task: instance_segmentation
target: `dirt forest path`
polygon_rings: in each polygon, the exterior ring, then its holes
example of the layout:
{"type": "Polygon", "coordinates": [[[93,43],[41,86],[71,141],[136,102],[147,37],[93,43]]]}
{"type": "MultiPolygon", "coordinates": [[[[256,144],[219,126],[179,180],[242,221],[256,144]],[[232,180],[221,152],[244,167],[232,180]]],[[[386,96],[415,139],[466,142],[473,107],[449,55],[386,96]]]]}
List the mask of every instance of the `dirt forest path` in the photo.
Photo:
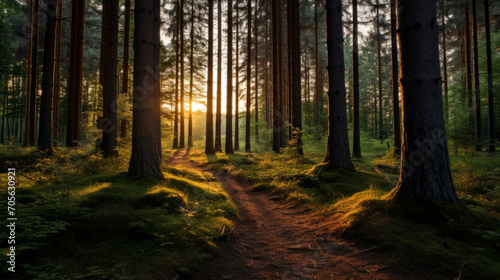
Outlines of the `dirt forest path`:
{"type": "Polygon", "coordinates": [[[215,173],[207,168],[189,160],[187,151],[179,151],[168,159],[168,163],[211,172],[231,196],[239,210],[239,216],[233,219],[235,225],[234,229],[224,241],[219,242],[219,247],[214,257],[206,263],[200,264],[199,270],[191,275],[193,279],[210,279],[214,280],[229,279],[239,280],[278,279],[423,279],[401,271],[395,271],[381,265],[376,252],[361,249],[344,242],[332,241],[325,229],[325,219],[314,213],[278,199],[268,193],[251,191],[252,184],[240,181],[225,173],[215,173]]]}

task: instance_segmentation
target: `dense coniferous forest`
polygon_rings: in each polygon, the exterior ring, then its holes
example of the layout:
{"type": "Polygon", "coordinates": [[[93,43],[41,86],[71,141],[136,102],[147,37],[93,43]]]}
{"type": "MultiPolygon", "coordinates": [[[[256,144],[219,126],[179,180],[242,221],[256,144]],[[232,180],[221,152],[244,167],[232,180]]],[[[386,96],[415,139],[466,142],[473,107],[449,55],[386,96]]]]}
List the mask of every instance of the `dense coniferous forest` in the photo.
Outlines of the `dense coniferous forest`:
{"type": "Polygon", "coordinates": [[[129,0],[7,0],[0,2],[0,161],[1,279],[457,279],[500,279],[500,158],[498,154],[500,132],[500,1],[492,0],[288,0],[172,0],[133,1],[129,0]]]}

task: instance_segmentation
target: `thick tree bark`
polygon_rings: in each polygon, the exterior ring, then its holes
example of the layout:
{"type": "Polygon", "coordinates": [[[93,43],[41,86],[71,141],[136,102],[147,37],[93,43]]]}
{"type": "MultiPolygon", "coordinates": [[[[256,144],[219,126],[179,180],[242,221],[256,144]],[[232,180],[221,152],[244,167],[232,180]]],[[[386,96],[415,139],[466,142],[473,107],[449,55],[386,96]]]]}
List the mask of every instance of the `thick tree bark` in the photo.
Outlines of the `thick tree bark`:
{"type": "Polygon", "coordinates": [[[185,84],[184,77],[184,36],[184,0],[180,0],[180,26],[179,30],[180,34],[180,56],[179,54],[180,62],[180,129],[179,148],[181,149],[185,148],[185,101],[184,82],[185,84]]]}
{"type": "Polygon", "coordinates": [[[221,130],[222,122],[221,108],[222,106],[222,46],[222,3],[221,5],[222,0],[218,0],[218,41],[217,64],[217,80],[216,115],[216,121],[215,150],[217,152],[222,152],[221,130]]]}
{"type": "Polygon", "coordinates": [[[303,155],[302,140],[302,110],[301,87],[301,68],[300,35],[300,11],[299,0],[292,0],[288,3],[290,4],[291,20],[291,31],[292,35],[291,46],[292,72],[292,82],[291,86],[292,90],[292,101],[291,99],[292,107],[292,128],[296,138],[296,148],[299,155],[303,155]]]}
{"type": "Polygon", "coordinates": [[[382,104],[383,100],[382,77],[382,72],[381,49],[381,45],[380,22],[380,9],[379,0],[377,0],[376,5],[376,19],[377,41],[377,49],[378,71],[378,100],[379,108],[378,115],[379,113],[378,120],[378,135],[380,140],[384,140],[383,117],[383,106],[382,104]]]}
{"type": "Polygon", "coordinates": [[[225,153],[230,154],[234,153],[233,144],[232,114],[232,78],[233,71],[232,66],[232,30],[232,0],[228,0],[228,23],[227,21],[228,29],[228,37],[227,44],[228,42],[227,59],[227,81],[226,116],[226,134],[225,153]]]}
{"type": "Polygon", "coordinates": [[[394,155],[399,158],[401,151],[401,129],[400,131],[401,123],[400,117],[399,86],[398,59],[397,36],[397,31],[396,24],[397,26],[396,9],[396,0],[391,0],[391,47],[392,69],[392,101],[393,127],[393,137],[394,155]]]}
{"type": "Polygon", "coordinates": [[[360,98],[359,91],[359,58],[358,35],[358,0],[353,0],[353,55],[352,53],[353,61],[353,158],[361,158],[360,129],[360,122],[359,99],[360,98]]]}
{"type": "Polygon", "coordinates": [[[57,30],[56,39],[55,70],[55,75],[54,82],[55,86],[54,90],[53,107],[53,141],[54,145],[59,146],[59,113],[60,103],[61,81],[61,74],[60,76],[61,68],[61,52],[62,30],[63,0],[58,0],[57,19],[57,30]]]}
{"type": "Polygon", "coordinates": [[[192,0],[191,3],[191,21],[190,44],[190,83],[189,102],[188,125],[188,148],[192,148],[193,146],[193,117],[192,113],[193,91],[193,75],[194,69],[193,71],[194,63],[194,27],[194,1],[192,0]]]}
{"type": "Polygon", "coordinates": [[[103,3],[103,27],[102,38],[103,50],[102,67],[103,71],[102,75],[103,79],[103,117],[101,125],[103,130],[102,142],[100,146],[105,156],[110,156],[116,154],[117,136],[118,125],[117,118],[117,101],[118,91],[117,93],[118,77],[117,73],[118,67],[118,40],[119,0],[109,0],[103,3]]]}
{"type": "Polygon", "coordinates": [[[273,151],[279,154],[280,150],[280,129],[284,128],[279,126],[280,114],[278,106],[279,102],[278,74],[278,58],[277,53],[279,36],[278,31],[278,18],[279,14],[278,7],[278,1],[272,1],[272,43],[273,53],[272,57],[273,63],[272,62],[273,74],[273,98],[272,96],[273,104],[272,109],[273,131],[273,151]]]}
{"type": "Polygon", "coordinates": [[[206,137],[205,154],[214,154],[213,129],[213,39],[214,35],[213,28],[213,21],[214,12],[213,10],[214,0],[208,0],[209,10],[208,27],[209,25],[208,36],[208,66],[207,89],[207,98],[206,133],[206,137]]]}
{"type": "Polygon", "coordinates": [[[492,59],[491,45],[490,24],[489,0],[485,0],[484,4],[485,6],[485,22],[486,42],[487,64],[488,86],[488,109],[489,131],[489,145],[488,152],[495,152],[495,118],[494,113],[493,90],[493,82],[492,59]]]}
{"type": "Polygon", "coordinates": [[[475,108],[475,133],[476,151],[482,151],[482,146],[480,142],[481,140],[481,116],[480,93],[479,68],[478,51],[478,41],[477,36],[478,38],[477,23],[477,17],[476,0],[471,0],[472,4],[472,19],[473,41],[473,56],[474,78],[474,86],[475,108]]]}
{"type": "Polygon", "coordinates": [[[329,126],[328,135],[327,152],[323,161],[333,168],[342,167],[350,170],[354,170],[349,151],[349,145],[347,127],[346,96],[345,81],[345,71],[343,45],[344,45],[342,25],[342,4],[341,0],[326,0],[326,28],[327,32],[328,76],[328,112],[329,126]]]}
{"type": "Polygon", "coordinates": [[[443,201],[451,203],[458,203],[458,199],[452,182],[443,114],[442,92],[439,57],[439,28],[437,22],[436,1],[430,0],[398,0],[398,24],[400,49],[403,123],[403,138],[400,179],[396,188],[393,193],[393,200],[402,202],[427,201],[443,201]]]}
{"type": "Polygon", "coordinates": [[[132,150],[128,173],[129,176],[153,176],[159,178],[164,178],[160,168],[161,148],[159,138],[161,137],[160,128],[157,124],[160,117],[160,112],[158,106],[160,99],[159,91],[155,89],[159,88],[158,72],[159,74],[159,62],[154,59],[160,57],[153,52],[160,49],[154,45],[160,45],[159,24],[155,24],[154,14],[159,14],[160,11],[155,11],[154,7],[159,7],[159,0],[152,1],[135,1],[135,27],[134,50],[134,89],[133,98],[134,102],[133,113],[132,150]]]}
{"type": "Polygon", "coordinates": [[[47,20],[45,34],[45,40],[43,66],[42,89],[42,93],[40,107],[40,119],[39,130],[38,147],[43,151],[53,152],[53,130],[53,110],[54,83],[56,35],[57,29],[57,19],[56,17],[58,4],[58,0],[47,0],[47,20]]]}
{"type": "Polygon", "coordinates": [[[177,7],[176,16],[176,58],[175,65],[176,69],[175,78],[175,93],[174,126],[174,132],[173,145],[173,149],[178,149],[179,147],[179,90],[179,62],[180,34],[179,36],[180,30],[180,0],[176,0],[176,9],[177,7]]]}
{"type": "Polygon", "coordinates": [[[251,149],[250,139],[251,139],[250,133],[251,119],[251,41],[251,25],[252,19],[251,2],[252,1],[248,0],[247,9],[247,27],[248,25],[247,34],[247,51],[246,78],[247,82],[246,97],[246,126],[245,133],[246,131],[245,138],[245,152],[250,153],[251,149]]]}
{"type": "Polygon", "coordinates": [[[76,147],[80,140],[81,120],[82,98],[82,83],[83,65],[84,43],[85,0],[74,0],[72,8],[72,19],[71,42],[70,76],[69,78],[68,93],[68,113],[67,132],[66,147],[76,147]]]}

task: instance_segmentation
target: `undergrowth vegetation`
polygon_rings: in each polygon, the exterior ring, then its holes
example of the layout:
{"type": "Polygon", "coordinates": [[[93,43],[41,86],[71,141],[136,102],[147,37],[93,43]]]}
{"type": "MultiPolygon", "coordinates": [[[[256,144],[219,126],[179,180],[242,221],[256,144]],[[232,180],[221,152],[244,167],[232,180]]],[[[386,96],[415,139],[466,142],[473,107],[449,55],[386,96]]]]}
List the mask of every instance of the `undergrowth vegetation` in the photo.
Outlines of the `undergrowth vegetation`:
{"type": "MultiPolygon", "coordinates": [[[[238,214],[235,205],[210,173],[190,170],[180,166],[163,166],[165,180],[151,178],[135,179],[126,176],[129,146],[119,149],[120,156],[106,158],[93,149],[57,149],[52,157],[47,157],[43,152],[14,146],[0,146],[1,161],[0,166],[4,169],[15,167],[17,172],[16,205],[16,240],[17,279],[171,279],[179,271],[192,269],[197,262],[210,256],[217,240],[233,227],[230,217],[238,214]]],[[[6,272],[7,248],[5,231],[1,231],[2,272],[6,272]]],[[[7,199],[1,199],[0,208],[7,209],[7,199]]],[[[6,211],[1,211],[0,219],[6,220],[6,211]]],[[[6,185],[6,178],[2,178],[0,184],[6,185]]]]}
{"type": "MultiPolygon", "coordinates": [[[[316,210],[331,218],[331,230],[337,237],[350,239],[382,252],[387,266],[396,266],[413,271],[426,270],[426,275],[436,275],[436,277],[457,277],[461,274],[461,279],[500,279],[500,160],[497,156],[482,152],[462,153],[451,157],[452,176],[459,196],[463,204],[459,206],[441,205],[394,205],[389,198],[390,191],[397,185],[399,174],[397,169],[385,169],[376,171],[375,166],[396,166],[400,163],[387,143],[374,140],[363,139],[365,145],[362,159],[353,159],[357,171],[335,170],[312,172],[322,160],[323,154],[318,151],[305,153],[304,157],[299,157],[287,148],[280,154],[265,152],[250,154],[246,153],[206,155],[201,151],[191,152],[190,156],[192,160],[216,170],[227,172],[240,179],[255,183],[254,191],[267,191],[272,195],[316,210]]],[[[310,136],[304,141],[313,141],[310,136]]]]}

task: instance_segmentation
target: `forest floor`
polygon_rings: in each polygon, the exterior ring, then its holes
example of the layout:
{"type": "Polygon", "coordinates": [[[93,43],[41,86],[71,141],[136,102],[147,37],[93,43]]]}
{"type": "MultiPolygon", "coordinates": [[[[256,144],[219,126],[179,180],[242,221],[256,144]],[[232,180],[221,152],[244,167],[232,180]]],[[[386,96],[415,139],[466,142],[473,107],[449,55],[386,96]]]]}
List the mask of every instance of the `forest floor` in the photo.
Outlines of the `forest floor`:
{"type": "Polygon", "coordinates": [[[214,258],[200,265],[198,271],[193,273],[193,279],[351,279],[423,279],[436,278],[419,271],[417,275],[401,267],[387,266],[376,251],[377,247],[369,247],[344,241],[332,239],[329,232],[331,218],[312,210],[301,207],[294,203],[285,201],[279,196],[274,196],[268,192],[256,191],[253,184],[234,177],[223,171],[212,171],[207,167],[189,159],[189,151],[179,151],[168,159],[168,163],[204,171],[212,172],[238,207],[238,217],[233,220],[235,225],[220,244],[214,258]]]}

